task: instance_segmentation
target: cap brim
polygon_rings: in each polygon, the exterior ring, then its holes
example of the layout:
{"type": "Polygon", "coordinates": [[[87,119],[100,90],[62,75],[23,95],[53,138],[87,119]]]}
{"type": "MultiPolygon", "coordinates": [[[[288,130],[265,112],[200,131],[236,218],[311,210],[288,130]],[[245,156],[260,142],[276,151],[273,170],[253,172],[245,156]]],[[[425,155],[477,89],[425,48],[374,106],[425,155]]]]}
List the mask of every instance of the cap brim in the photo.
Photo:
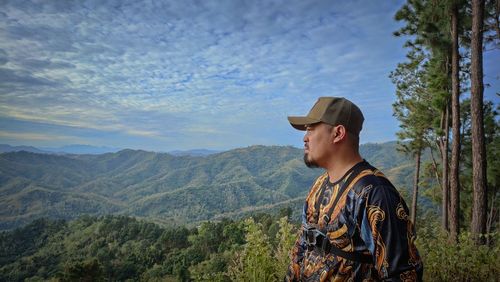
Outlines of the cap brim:
{"type": "Polygon", "coordinates": [[[298,130],[305,131],[308,124],[309,125],[314,124],[320,122],[319,120],[314,119],[307,117],[289,116],[288,119],[289,121],[292,126],[293,127],[298,130]]]}

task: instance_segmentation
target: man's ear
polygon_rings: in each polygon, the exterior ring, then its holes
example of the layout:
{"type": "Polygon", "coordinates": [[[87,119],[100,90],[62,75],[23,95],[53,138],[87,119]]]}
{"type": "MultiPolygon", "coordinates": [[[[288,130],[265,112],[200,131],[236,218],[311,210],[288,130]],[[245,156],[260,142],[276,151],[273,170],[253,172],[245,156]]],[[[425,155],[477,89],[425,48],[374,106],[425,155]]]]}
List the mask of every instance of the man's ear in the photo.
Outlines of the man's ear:
{"type": "Polygon", "coordinates": [[[337,143],[341,141],[346,138],[347,132],[344,126],[342,125],[337,125],[339,126],[335,126],[332,131],[332,143],[337,143]]]}

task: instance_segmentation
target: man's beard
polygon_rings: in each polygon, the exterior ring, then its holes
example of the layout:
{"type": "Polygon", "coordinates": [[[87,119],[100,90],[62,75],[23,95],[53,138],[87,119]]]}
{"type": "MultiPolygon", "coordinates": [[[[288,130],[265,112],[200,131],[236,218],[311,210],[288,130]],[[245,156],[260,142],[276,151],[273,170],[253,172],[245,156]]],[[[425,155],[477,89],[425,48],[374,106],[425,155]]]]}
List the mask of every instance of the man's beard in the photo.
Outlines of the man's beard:
{"type": "Polygon", "coordinates": [[[304,161],[305,165],[309,168],[318,168],[319,166],[314,160],[310,160],[308,159],[308,155],[306,152],[304,155],[304,161]]]}

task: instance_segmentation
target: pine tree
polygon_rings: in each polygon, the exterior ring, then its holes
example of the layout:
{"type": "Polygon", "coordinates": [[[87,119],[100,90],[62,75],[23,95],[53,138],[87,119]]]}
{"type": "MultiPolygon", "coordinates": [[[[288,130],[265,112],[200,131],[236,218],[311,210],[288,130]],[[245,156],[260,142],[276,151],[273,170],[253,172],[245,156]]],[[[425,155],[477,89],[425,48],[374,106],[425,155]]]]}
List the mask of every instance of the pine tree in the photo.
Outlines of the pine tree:
{"type": "Polygon", "coordinates": [[[407,55],[409,62],[399,64],[396,70],[392,72],[390,76],[393,82],[396,86],[396,101],[393,105],[394,115],[400,122],[400,130],[397,134],[400,141],[398,149],[403,152],[415,157],[415,168],[411,214],[411,220],[415,223],[416,217],[421,158],[421,154],[424,148],[428,146],[426,139],[429,132],[429,125],[434,115],[432,107],[429,107],[429,96],[423,80],[423,75],[424,71],[421,64],[425,57],[421,52],[415,50],[407,55]]]}
{"type": "Polygon", "coordinates": [[[429,97],[424,103],[442,114],[433,114],[432,117],[442,116],[440,121],[430,121],[427,125],[433,125],[432,131],[435,137],[428,140],[437,140],[441,154],[443,179],[441,184],[443,193],[443,228],[447,230],[448,198],[449,185],[448,178],[448,122],[450,94],[450,80],[451,76],[450,67],[450,35],[447,28],[450,24],[446,16],[447,8],[447,2],[442,2],[419,0],[410,0],[395,14],[395,19],[399,21],[405,21],[406,25],[395,33],[396,36],[406,35],[412,38],[405,43],[405,47],[410,47],[409,53],[415,52],[424,54],[424,59],[420,63],[423,69],[422,74],[422,81],[425,81],[425,89],[429,97]]]}
{"type": "Polygon", "coordinates": [[[451,71],[452,91],[451,95],[452,123],[452,135],[453,137],[452,144],[450,178],[450,213],[450,239],[457,243],[459,230],[459,210],[460,196],[459,189],[460,185],[459,178],[460,140],[460,91],[459,68],[459,55],[458,32],[459,5],[458,0],[450,0],[452,1],[450,9],[451,19],[451,71]]]}
{"type": "Polygon", "coordinates": [[[471,108],[472,130],[472,140],[473,194],[473,207],[471,229],[474,239],[477,244],[484,244],[484,238],[479,235],[486,233],[487,198],[486,161],[486,153],[484,135],[483,112],[483,69],[482,58],[483,38],[484,0],[472,0],[472,26],[471,49],[471,108]]]}

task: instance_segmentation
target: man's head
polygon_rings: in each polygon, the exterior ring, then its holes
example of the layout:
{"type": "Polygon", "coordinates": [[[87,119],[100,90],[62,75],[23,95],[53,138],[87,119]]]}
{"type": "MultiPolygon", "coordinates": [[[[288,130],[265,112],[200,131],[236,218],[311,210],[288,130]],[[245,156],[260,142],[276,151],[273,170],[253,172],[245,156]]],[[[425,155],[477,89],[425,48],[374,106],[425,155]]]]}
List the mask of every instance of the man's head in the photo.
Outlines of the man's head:
{"type": "Polygon", "coordinates": [[[293,116],[287,117],[290,123],[295,129],[307,131],[304,137],[305,152],[304,159],[307,166],[312,167],[323,166],[327,160],[339,150],[352,149],[357,153],[359,144],[359,134],[361,130],[364,119],[363,115],[359,108],[350,101],[344,98],[334,97],[320,97],[310,111],[307,116],[293,116]]]}

